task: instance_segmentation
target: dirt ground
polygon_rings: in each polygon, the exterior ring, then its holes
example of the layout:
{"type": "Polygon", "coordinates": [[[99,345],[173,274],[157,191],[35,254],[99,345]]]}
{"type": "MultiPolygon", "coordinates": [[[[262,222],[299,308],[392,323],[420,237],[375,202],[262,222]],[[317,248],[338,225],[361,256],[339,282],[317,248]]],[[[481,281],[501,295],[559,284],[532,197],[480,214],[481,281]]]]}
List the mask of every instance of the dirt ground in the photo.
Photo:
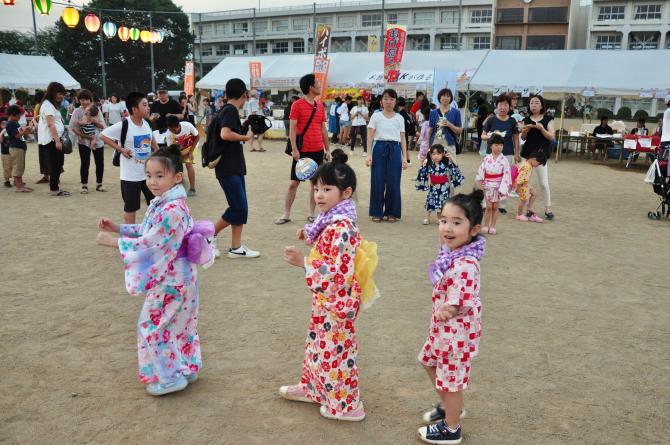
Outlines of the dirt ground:
{"type": "MultiPolygon", "coordinates": [[[[221,260],[201,274],[201,332],[204,368],[199,381],[180,393],[161,398],[149,397],[137,380],[135,327],[142,301],[125,293],[121,263],[115,251],[95,246],[96,221],[102,214],[120,219],[122,207],[117,171],[107,155],[106,183],[110,193],[78,194],[78,154],[67,155],[62,186],[75,193],[69,198],[50,198],[45,185],[35,185],[36,193],[22,195],[2,188],[0,214],[2,272],[0,430],[1,444],[153,443],[252,444],[414,444],[423,411],[437,399],[416,357],[428,331],[432,292],[425,271],[437,250],[436,225],[422,226],[424,194],[413,189],[417,162],[403,175],[403,221],[375,224],[368,219],[369,173],[358,154],[349,161],[359,175],[358,206],[363,237],[379,243],[380,264],[376,277],[383,298],[359,317],[361,389],[368,416],[362,424],[340,423],[321,418],[315,405],[286,402],[277,395],[279,385],[295,383],[299,376],[311,298],[298,270],[284,263],[281,254],[307,216],[307,187],[300,188],[291,223],[278,227],[271,222],[280,215],[289,176],[289,161],[280,142],[271,142],[267,153],[247,153],[250,217],[243,242],[263,253],[259,260],[221,260]]],[[[670,287],[668,283],[668,245],[670,221],[648,221],[647,212],[655,208],[659,199],[643,181],[643,168],[628,170],[573,158],[549,166],[556,221],[542,224],[519,223],[512,216],[500,217],[499,234],[489,240],[483,265],[482,290],[484,329],[480,354],[474,363],[471,387],[465,394],[468,415],[462,424],[466,444],[658,444],[670,442],[670,287]]],[[[227,205],[212,171],[198,169],[198,196],[188,201],[195,218],[217,218],[227,205]]],[[[470,189],[479,160],[477,153],[458,156],[467,181],[462,190],[470,189]]],[[[26,179],[31,186],[38,178],[36,145],[29,146],[26,179]]],[[[230,240],[225,231],[218,242],[223,249],[230,240]]]]}

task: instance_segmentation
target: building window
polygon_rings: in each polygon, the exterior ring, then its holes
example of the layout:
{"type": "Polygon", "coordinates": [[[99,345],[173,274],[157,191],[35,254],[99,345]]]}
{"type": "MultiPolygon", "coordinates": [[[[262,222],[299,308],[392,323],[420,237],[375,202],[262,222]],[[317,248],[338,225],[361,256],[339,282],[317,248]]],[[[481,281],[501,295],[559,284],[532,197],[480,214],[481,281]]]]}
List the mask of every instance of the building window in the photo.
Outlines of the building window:
{"type": "Polygon", "coordinates": [[[272,31],[275,32],[284,32],[288,31],[289,26],[288,21],[288,19],[284,19],[280,20],[273,20],[272,23],[272,31]]]}
{"type": "Polygon", "coordinates": [[[202,55],[203,57],[207,57],[212,56],[213,52],[213,48],[210,46],[204,46],[202,51],[202,55]]]}
{"type": "Polygon", "coordinates": [[[456,35],[444,35],[440,37],[440,49],[443,50],[453,50],[458,49],[458,36],[456,35]]]}
{"type": "Polygon", "coordinates": [[[454,9],[449,9],[451,10],[445,10],[441,11],[441,13],[440,20],[442,24],[452,24],[450,25],[458,24],[458,10],[454,9]]]}
{"type": "Polygon", "coordinates": [[[309,18],[305,17],[300,17],[302,18],[294,18],[292,22],[293,30],[298,31],[303,31],[308,29],[309,25],[309,18]]]}
{"type": "Polygon", "coordinates": [[[248,23],[246,22],[239,22],[233,24],[233,34],[240,34],[247,33],[248,31],[248,23]]]}
{"type": "Polygon", "coordinates": [[[502,37],[496,37],[496,49],[509,50],[516,50],[521,49],[521,36],[504,36],[502,37]]]}
{"type": "Polygon", "coordinates": [[[606,21],[623,20],[624,16],[625,6],[600,6],[597,21],[606,21]]]}
{"type": "Polygon", "coordinates": [[[630,33],[629,38],[629,50],[641,50],[658,49],[659,45],[660,33],[656,32],[638,32],[634,33],[630,33]]]}
{"type": "Polygon", "coordinates": [[[351,29],[355,27],[356,17],[354,16],[338,16],[337,19],[338,28],[349,29],[351,29]]]}
{"type": "Polygon", "coordinates": [[[646,5],[638,5],[636,11],[634,18],[636,20],[661,20],[661,4],[648,4],[646,5]]]}
{"type": "Polygon", "coordinates": [[[524,17],[524,8],[507,8],[505,9],[497,9],[497,23],[523,23],[524,17]]]}
{"type": "Polygon", "coordinates": [[[263,33],[267,32],[268,26],[268,22],[265,20],[261,21],[257,21],[255,24],[255,29],[257,33],[263,33]]]}
{"type": "Polygon", "coordinates": [[[257,42],[256,45],[256,54],[267,54],[268,52],[268,43],[266,42],[257,42]]]}
{"type": "Polygon", "coordinates": [[[473,44],[473,48],[474,50],[483,49],[490,49],[491,43],[491,39],[489,35],[483,35],[481,36],[473,36],[472,40],[473,44]]]}
{"type": "Polygon", "coordinates": [[[433,12],[415,12],[414,15],[413,20],[415,25],[433,25],[435,21],[434,15],[433,12]]]}
{"type": "Polygon", "coordinates": [[[589,102],[591,105],[593,110],[603,109],[607,109],[613,112],[615,106],[616,98],[612,96],[596,96],[590,98],[589,102]]]}
{"type": "Polygon", "coordinates": [[[318,24],[322,24],[331,25],[333,24],[333,20],[332,16],[318,16],[316,20],[317,25],[318,24]]]}
{"type": "Polygon", "coordinates": [[[605,35],[599,35],[597,36],[595,49],[602,50],[621,50],[622,34],[607,34],[605,35]]]}
{"type": "Polygon", "coordinates": [[[492,9],[478,9],[471,11],[470,20],[471,23],[492,23],[492,9]]]}
{"type": "Polygon", "coordinates": [[[273,54],[282,53],[288,53],[289,51],[289,45],[287,41],[282,41],[278,42],[273,42],[273,46],[272,48],[273,54]]]}
{"type": "Polygon", "coordinates": [[[247,45],[244,43],[240,44],[235,44],[234,47],[234,55],[244,55],[248,53],[247,45]]]}
{"type": "Polygon", "coordinates": [[[355,52],[368,52],[368,37],[356,37],[355,42],[355,52]]]}
{"type": "Polygon", "coordinates": [[[430,36],[421,35],[419,36],[409,36],[410,49],[421,51],[430,51],[430,36]]]}
{"type": "Polygon", "coordinates": [[[216,55],[219,56],[226,56],[230,55],[230,52],[229,45],[225,44],[221,45],[218,45],[216,51],[216,55]]]}
{"type": "Polygon", "coordinates": [[[398,14],[396,13],[387,13],[386,18],[387,23],[390,24],[398,24],[398,14]]]}
{"type": "Polygon", "coordinates": [[[293,41],[293,53],[304,53],[305,51],[305,47],[303,39],[298,41],[293,41]]]}
{"type": "Polygon", "coordinates": [[[352,52],[352,43],[350,38],[331,38],[331,52],[352,52]]]}
{"type": "Polygon", "coordinates": [[[217,35],[225,35],[226,31],[226,23],[224,22],[214,23],[214,34],[217,35]]]}
{"type": "Polygon", "coordinates": [[[554,23],[558,22],[562,23],[567,22],[568,12],[568,8],[564,7],[539,7],[529,9],[529,17],[527,21],[537,23],[554,23]]]}
{"type": "Polygon", "coordinates": [[[212,25],[210,24],[204,24],[200,27],[202,35],[207,35],[211,34],[212,30],[212,25]]]}
{"type": "Polygon", "coordinates": [[[362,17],[362,26],[365,27],[371,27],[380,26],[382,22],[382,18],[381,14],[363,14],[362,17]]]}
{"type": "Polygon", "coordinates": [[[628,99],[622,98],[621,105],[622,107],[626,107],[630,109],[633,115],[638,111],[642,110],[650,114],[651,112],[652,99],[628,99]]]}
{"type": "Polygon", "coordinates": [[[527,36],[526,47],[527,50],[554,50],[565,49],[565,36],[532,36],[527,36]]]}

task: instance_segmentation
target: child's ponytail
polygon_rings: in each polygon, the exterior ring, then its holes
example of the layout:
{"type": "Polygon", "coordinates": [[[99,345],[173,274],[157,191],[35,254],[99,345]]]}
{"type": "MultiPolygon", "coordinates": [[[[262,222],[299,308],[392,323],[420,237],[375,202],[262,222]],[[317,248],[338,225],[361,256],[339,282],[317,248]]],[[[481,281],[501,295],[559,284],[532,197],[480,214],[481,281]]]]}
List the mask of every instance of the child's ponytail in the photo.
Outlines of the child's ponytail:
{"type": "Polygon", "coordinates": [[[154,159],[161,163],[163,167],[169,171],[176,173],[183,172],[183,165],[181,157],[181,147],[177,144],[171,144],[170,146],[159,149],[151,155],[150,159],[154,159]]]}
{"type": "Polygon", "coordinates": [[[475,189],[469,194],[460,193],[448,199],[445,205],[449,203],[457,206],[462,209],[466,217],[470,223],[471,228],[482,223],[484,210],[481,204],[485,197],[483,189],[475,189]]]}

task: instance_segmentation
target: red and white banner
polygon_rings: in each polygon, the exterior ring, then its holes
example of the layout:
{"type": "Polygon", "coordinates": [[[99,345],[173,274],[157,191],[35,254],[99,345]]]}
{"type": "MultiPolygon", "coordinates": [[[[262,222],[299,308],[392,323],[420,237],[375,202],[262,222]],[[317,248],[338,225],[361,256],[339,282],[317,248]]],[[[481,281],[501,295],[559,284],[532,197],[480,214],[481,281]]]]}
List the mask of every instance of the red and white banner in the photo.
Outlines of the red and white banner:
{"type": "Polygon", "coordinates": [[[388,25],[387,28],[384,49],[384,79],[386,83],[396,82],[400,74],[400,67],[404,51],[407,34],[405,27],[398,25],[388,25]]]}
{"type": "Polygon", "coordinates": [[[251,61],[253,62],[249,62],[250,76],[250,87],[251,89],[259,87],[261,82],[261,72],[262,66],[261,62],[257,62],[251,61]]]}
{"type": "Polygon", "coordinates": [[[329,70],[330,61],[327,56],[329,50],[331,34],[331,27],[327,25],[318,24],[316,28],[315,44],[315,54],[313,71],[321,86],[321,91],[324,92],[326,88],[328,72],[329,70]]]}
{"type": "Polygon", "coordinates": [[[191,61],[187,61],[185,64],[184,87],[184,92],[188,95],[194,95],[195,86],[194,75],[194,63],[191,61]]]}

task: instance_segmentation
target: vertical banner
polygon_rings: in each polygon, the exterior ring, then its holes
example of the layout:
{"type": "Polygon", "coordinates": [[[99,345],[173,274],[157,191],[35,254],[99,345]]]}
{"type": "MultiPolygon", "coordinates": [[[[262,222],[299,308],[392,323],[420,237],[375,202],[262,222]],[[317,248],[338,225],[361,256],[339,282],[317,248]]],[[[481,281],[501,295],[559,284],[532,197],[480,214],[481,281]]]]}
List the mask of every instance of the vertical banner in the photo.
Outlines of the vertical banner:
{"type": "Polygon", "coordinates": [[[249,62],[250,76],[250,89],[256,88],[260,86],[261,76],[261,69],[262,67],[261,62],[257,62],[251,61],[253,62],[249,62]]]}
{"type": "Polygon", "coordinates": [[[315,48],[315,60],[320,58],[322,59],[326,59],[328,55],[331,37],[331,27],[327,25],[321,24],[316,25],[315,48]]]}
{"type": "Polygon", "coordinates": [[[321,85],[322,94],[325,93],[329,68],[330,60],[328,59],[316,59],[314,67],[314,73],[317,79],[321,85]]]}
{"type": "Polygon", "coordinates": [[[400,67],[404,51],[407,34],[406,28],[404,26],[396,25],[387,25],[384,52],[384,78],[386,83],[392,83],[397,81],[400,73],[400,67]]]}
{"type": "Polygon", "coordinates": [[[369,35],[368,38],[368,52],[378,52],[379,50],[379,40],[377,35],[369,35]]]}
{"type": "Polygon", "coordinates": [[[184,87],[184,92],[188,95],[194,95],[194,64],[192,61],[187,61],[185,64],[184,87]]]}

